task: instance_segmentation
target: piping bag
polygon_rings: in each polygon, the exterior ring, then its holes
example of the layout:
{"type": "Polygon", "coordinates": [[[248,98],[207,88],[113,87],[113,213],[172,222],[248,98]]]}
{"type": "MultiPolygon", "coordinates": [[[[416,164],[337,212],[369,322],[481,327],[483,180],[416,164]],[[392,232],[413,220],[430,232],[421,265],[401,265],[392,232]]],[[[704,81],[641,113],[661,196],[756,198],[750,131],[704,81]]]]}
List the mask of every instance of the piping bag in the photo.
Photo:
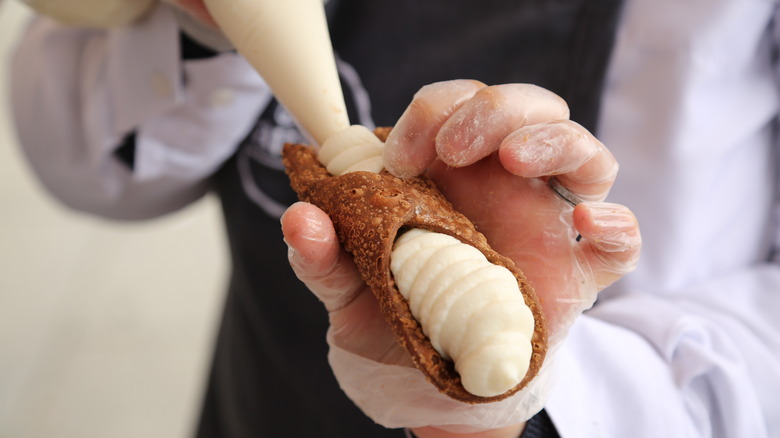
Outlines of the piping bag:
{"type": "Polygon", "coordinates": [[[261,75],[279,101],[296,120],[300,128],[315,142],[320,145],[333,134],[349,127],[349,121],[331,44],[322,0],[205,0],[206,6],[223,31],[236,48],[261,75]]]}
{"type": "MultiPolygon", "coordinates": [[[[312,141],[321,146],[332,136],[349,128],[349,121],[331,44],[322,0],[204,0],[205,4],[223,32],[236,48],[260,74],[283,106],[288,110],[299,126],[312,141]]],[[[487,404],[467,404],[440,393],[417,368],[379,363],[336,346],[329,332],[329,361],[342,389],[375,422],[389,428],[436,426],[463,433],[512,425],[531,417],[542,408],[550,387],[546,372],[540,372],[519,394],[487,404]]],[[[546,360],[542,368],[547,369],[546,360]]]]}

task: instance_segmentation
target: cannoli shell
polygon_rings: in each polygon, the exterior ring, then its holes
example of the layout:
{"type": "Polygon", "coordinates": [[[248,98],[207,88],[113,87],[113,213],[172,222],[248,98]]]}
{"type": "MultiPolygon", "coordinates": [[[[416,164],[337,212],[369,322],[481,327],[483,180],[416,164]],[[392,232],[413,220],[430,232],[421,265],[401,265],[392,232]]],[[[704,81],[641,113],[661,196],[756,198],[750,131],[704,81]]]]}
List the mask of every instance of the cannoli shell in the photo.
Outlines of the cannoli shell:
{"type": "MultiPolygon", "coordinates": [[[[334,177],[320,164],[312,147],[298,144],[286,144],[283,151],[283,161],[292,186],[300,200],[314,204],[330,216],[343,247],[352,254],[356,265],[380,304],[383,316],[392,329],[400,345],[408,351],[415,365],[439,391],[454,399],[473,404],[499,401],[522,389],[539,371],[547,351],[547,334],[544,316],[537,297],[522,271],[510,259],[499,254],[491,248],[486,239],[465,216],[456,211],[440,192],[432,181],[423,176],[409,179],[400,179],[383,170],[380,174],[358,171],[334,177]],[[450,235],[480,250],[490,262],[507,268],[515,275],[526,303],[533,313],[535,326],[532,342],[533,353],[529,369],[524,379],[515,387],[503,394],[490,397],[482,397],[469,393],[463,386],[452,361],[446,360],[436,351],[411,312],[407,301],[396,287],[390,268],[390,260],[393,244],[398,234],[413,228],[419,228],[450,235]]],[[[390,129],[385,128],[377,131],[379,137],[384,138],[390,129]]]]}

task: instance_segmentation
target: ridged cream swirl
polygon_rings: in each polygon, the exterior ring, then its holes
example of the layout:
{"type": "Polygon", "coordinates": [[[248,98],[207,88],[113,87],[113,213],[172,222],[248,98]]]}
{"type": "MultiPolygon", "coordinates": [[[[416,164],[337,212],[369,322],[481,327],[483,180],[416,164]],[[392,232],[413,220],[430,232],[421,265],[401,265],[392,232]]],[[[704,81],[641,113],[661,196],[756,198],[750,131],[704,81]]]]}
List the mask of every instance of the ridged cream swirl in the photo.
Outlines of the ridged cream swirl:
{"type": "Polygon", "coordinates": [[[410,304],[411,311],[436,350],[446,359],[452,359],[461,378],[464,388],[473,394],[486,397],[500,395],[520,383],[528,370],[532,352],[531,340],[534,330],[533,315],[525,303],[516,278],[508,269],[489,262],[481,252],[451,236],[414,228],[400,236],[395,243],[391,258],[391,269],[398,289],[410,304]]]}
{"type": "Polygon", "coordinates": [[[353,125],[338,132],[330,137],[322,144],[317,156],[318,160],[323,164],[332,175],[340,175],[355,171],[366,171],[378,173],[383,169],[382,155],[384,143],[366,127],[359,125],[353,125]]]}

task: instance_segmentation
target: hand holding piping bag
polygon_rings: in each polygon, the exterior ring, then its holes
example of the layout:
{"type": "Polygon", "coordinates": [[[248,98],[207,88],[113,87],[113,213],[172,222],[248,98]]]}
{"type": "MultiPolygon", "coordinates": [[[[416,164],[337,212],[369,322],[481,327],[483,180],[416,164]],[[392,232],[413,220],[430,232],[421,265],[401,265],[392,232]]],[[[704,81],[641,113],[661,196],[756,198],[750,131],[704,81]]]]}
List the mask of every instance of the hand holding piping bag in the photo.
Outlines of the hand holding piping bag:
{"type": "Polygon", "coordinates": [[[213,28],[217,28],[218,26],[211,14],[208,10],[203,0],[161,0],[162,2],[170,4],[180,9],[201,23],[213,28]]]}
{"type": "MultiPolygon", "coordinates": [[[[68,25],[75,26],[98,28],[107,28],[118,27],[130,24],[141,17],[159,1],[156,0],[22,0],[29,6],[41,14],[49,16],[68,25]]],[[[187,14],[200,23],[215,30],[217,25],[202,0],[159,0],[163,3],[167,3],[187,14]]]]}
{"type": "MultiPolygon", "coordinates": [[[[594,302],[596,292],[632,268],[639,252],[639,233],[633,215],[621,206],[585,203],[573,209],[548,188],[544,180],[553,174],[573,193],[587,199],[602,200],[614,178],[617,165],[603,146],[576,124],[565,121],[569,111],[560,99],[537,87],[522,85],[488,87],[472,81],[454,81],[430,86],[420,91],[390,137],[385,158],[389,171],[407,177],[426,171],[441,187],[447,197],[486,234],[496,250],[514,259],[541,291],[542,304],[551,321],[552,344],[558,343],[575,317],[594,302]],[[476,131],[477,122],[492,122],[476,131]],[[413,137],[423,140],[419,143],[408,141],[413,137]]],[[[456,402],[438,393],[410,363],[382,318],[375,299],[358,274],[349,254],[342,250],[328,216],[312,205],[299,203],[289,209],[282,221],[293,267],[331,313],[330,360],[339,381],[350,396],[372,419],[388,427],[453,427],[462,432],[515,426],[542,408],[548,390],[545,372],[516,396],[494,404],[474,406],[456,402]]],[[[300,0],[292,3],[206,0],[212,14],[241,53],[259,70],[281,101],[318,144],[348,125],[329,43],[321,4],[314,0],[300,0]],[[306,37],[290,31],[289,23],[301,21],[302,14],[319,27],[306,37]],[[252,23],[249,17],[265,17],[264,23],[252,23]],[[255,13],[247,13],[246,8],[256,8],[255,13]]]]}
{"type": "Polygon", "coordinates": [[[23,0],[26,4],[41,14],[46,15],[68,25],[97,28],[105,28],[116,27],[128,24],[139,18],[154,4],[156,0],[23,0]]]}

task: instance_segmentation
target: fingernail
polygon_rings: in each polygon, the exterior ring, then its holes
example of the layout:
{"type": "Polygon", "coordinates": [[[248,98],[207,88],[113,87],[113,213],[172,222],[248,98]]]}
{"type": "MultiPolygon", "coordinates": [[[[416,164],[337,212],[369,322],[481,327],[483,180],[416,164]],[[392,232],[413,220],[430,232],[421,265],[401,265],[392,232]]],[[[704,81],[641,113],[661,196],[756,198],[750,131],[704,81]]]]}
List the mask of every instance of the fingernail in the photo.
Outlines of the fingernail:
{"type": "MultiPolygon", "coordinates": [[[[328,227],[323,221],[316,211],[312,210],[306,210],[302,213],[297,213],[301,216],[297,219],[305,223],[299,224],[296,229],[296,236],[303,239],[314,242],[326,242],[330,240],[326,237],[322,237],[329,235],[326,231],[328,227]]],[[[280,223],[284,224],[286,215],[293,210],[299,209],[299,204],[303,206],[304,202],[296,202],[287,209],[282,215],[280,219],[280,223]]],[[[284,240],[290,246],[285,237],[284,240]]]]}
{"type": "Polygon", "coordinates": [[[301,213],[297,203],[289,207],[283,214],[280,220],[283,230],[283,240],[288,249],[287,253],[289,262],[294,266],[300,266],[309,264],[313,255],[308,255],[304,252],[297,251],[291,242],[296,242],[298,246],[307,241],[312,242],[321,242],[327,240],[322,237],[322,232],[324,225],[315,214],[305,211],[301,213]],[[290,220],[295,222],[289,222],[285,219],[288,213],[292,212],[293,210],[297,210],[298,217],[290,220]]]}
{"type": "Polygon", "coordinates": [[[590,212],[593,224],[600,229],[608,229],[634,227],[635,219],[630,211],[618,204],[602,202],[592,202],[586,201],[582,203],[590,212]]]}
{"type": "Polygon", "coordinates": [[[641,237],[639,234],[635,216],[626,208],[620,205],[616,204],[600,202],[584,202],[581,205],[587,208],[591,217],[591,222],[594,228],[592,238],[602,245],[606,245],[613,246],[622,250],[628,248],[641,244],[641,237]]]}

